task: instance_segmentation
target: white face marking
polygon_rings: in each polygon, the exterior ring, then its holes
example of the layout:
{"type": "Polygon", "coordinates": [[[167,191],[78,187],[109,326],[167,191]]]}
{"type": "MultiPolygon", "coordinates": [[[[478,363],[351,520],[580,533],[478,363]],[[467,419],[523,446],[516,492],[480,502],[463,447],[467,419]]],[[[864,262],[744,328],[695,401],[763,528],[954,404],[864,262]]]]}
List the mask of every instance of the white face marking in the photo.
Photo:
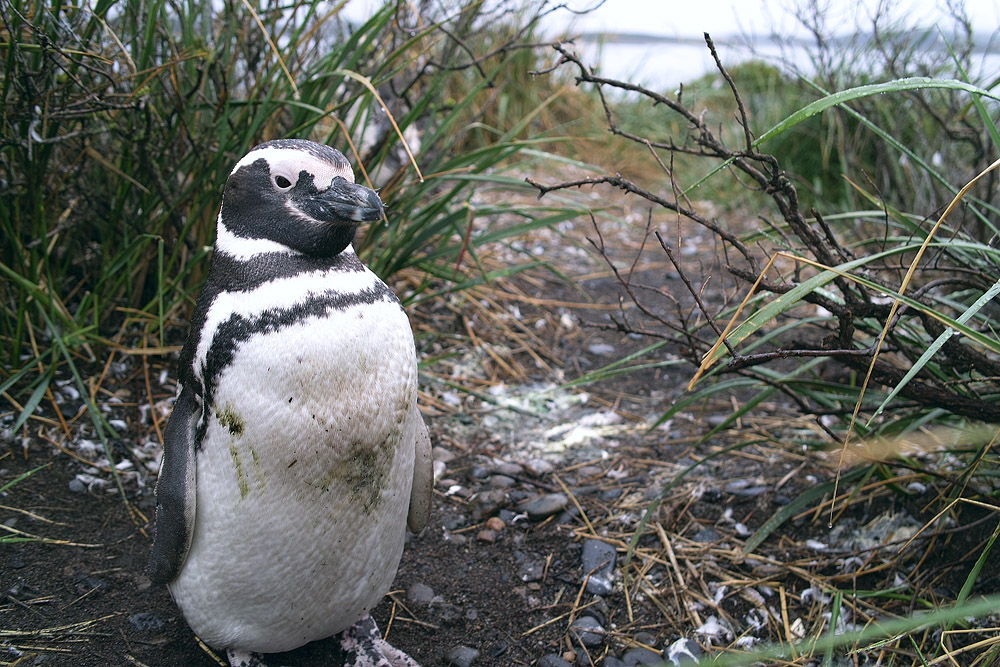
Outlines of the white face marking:
{"type": "Polygon", "coordinates": [[[220,210],[217,226],[217,232],[215,244],[216,251],[227,255],[241,261],[245,261],[257,256],[269,253],[296,254],[302,254],[289,247],[272,240],[259,238],[247,238],[236,236],[223,224],[220,210]]]}
{"type": "Polygon", "coordinates": [[[262,158],[266,160],[273,180],[279,175],[284,177],[293,185],[297,182],[300,172],[304,170],[313,175],[315,185],[319,190],[323,190],[331,184],[334,178],[339,176],[354,184],[354,177],[353,170],[348,166],[341,168],[317,157],[304,150],[285,148],[267,147],[250,151],[235,165],[233,172],[262,158]]]}

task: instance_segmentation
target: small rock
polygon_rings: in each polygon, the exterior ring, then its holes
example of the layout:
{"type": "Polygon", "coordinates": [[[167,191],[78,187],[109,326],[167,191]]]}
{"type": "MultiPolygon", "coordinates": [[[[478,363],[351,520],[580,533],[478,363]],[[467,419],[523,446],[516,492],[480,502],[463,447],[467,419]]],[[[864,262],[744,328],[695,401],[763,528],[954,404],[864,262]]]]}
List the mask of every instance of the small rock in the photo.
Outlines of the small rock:
{"type": "Polygon", "coordinates": [[[621,497],[623,493],[623,489],[620,487],[613,488],[607,489],[601,492],[601,499],[607,501],[615,500],[621,497]]]}
{"type": "MultiPolygon", "coordinates": [[[[511,510],[507,509],[502,509],[497,513],[496,518],[504,522],[505,526],[515,524],[518,520],[518,514],[511,510]]],[[[522,515],[521,519],[523,523],[524,518],[522,515]]]]}
{"type": "Polygon", "coordinates": [[[406,592],[406,598],[408,602],[416,604],[429,605],[433,600],[435,596],[434,592],[430,587],[422,583],[418,582],[411,585],[406,592]]]}
{"type": "Polygon", "coordinates": [[[611,655],[607,655],[602,663],[602,667],[625,667],[625,663],[624,663],[616,657],[611,655]]]}
{"type": "Polygon", "coordinates": [[[545,569],[544,565],[544,561],[533,559],[525,559],[521,564],[518,571],[518,575],[521,581],[526,582],[532,582],[541,580],[544,574],[545,569]]]}
{"type": "Polygon", "coordinates": [[[433,471],[433,477],[436,482],[440,480],[446,470],[446,465],[444,461],[434,460],[432,469],[433,471]]]}
{"type": "Polygon", "coordinates": [[[646,632],[638,632],[633,637],[636,642],[651,647],[655,647],[656,643],[656,637],[650,633],[646,632]]]}
{"type": "Polygon", "coordinates": [[[141,631],[152,630],[158,630],[164,625],[164,621],[154,613],[148,612],[142,612],[131,615],[129,618],[130,623],[137,629],[141,631]]]}
{"type": "Polygon", "coordinates": [[[446,531],[443,536],[443,541],[457,545],[463,545],[467,543],[468,539],[466,535],[459,533],[452,533],[446,531]]]}
{"type": "Polygon", "coordinates": [[[518,506],[519,511],[527,513],[529,517],[534,520],[542,520],[565,509],[569,502],[567,496],[561,493],[551,493],[527,500],[518,506]]]}
{"type": "Polygon", "coordinates": [[[574,505],[567,508],[567,509],[560,513],[555,522],[560,525],[568,524],[574,522],[580,515],[580,510],[574,505]]]}
{"type": "Polygon", "coordinates": [[[571,636],[585,647],[595,647],[600,645],[604,640],[606,632],[597,620],[590,616],[582,616],[576,619],[570,627],[571,636]]]}
{"type": "MultiPolygon", "coordinates": [[[[435,611],[438,621],[447,626],[453,626],[458,625],[462,622],[465,615],[460,606],[445,602],[438,602],[431,608],[435,611]]],[[[455,650],[462,647],[455,647],[455,650]]],[[[478,650],[475,655],[478,656],[478,650]]]]}
{"type": "Polygon", "coordinates": [[[587,584],[587,591],[596,595],[608,595],[612,590],[613,570],[616,559],[616,551],[615,547],[597,539],[588,539],[583,543],[582,560],[584,576],[590,575],[587,584]]]}
{"type": "Polygon", "coordinates": [[[455,458],[455,454],[449,450],[439,446],[435,446],[432,450],[432,456],[433,460],[447,463],[455,458]]]}
{"type": "Polygon", "coordinates": [[[493,473],[508,476],[515,476],[523,474],[524,469],[520,464],[505,462],[500,462],[493,467],[493,473]]]}
{"type": "Polygon", "coordinates": [[[83,482],[75,478],[69,481],[69,490],[74,493],[85,493],[87,490],[87,486],[83,482]]]}
{"type": "Polygon", "coordinates": [[[627,667],[634,667],[637,665],[661,665],[663,661],[661,657],[658,653],[642,648],[632,648],[625,653],[622,658],[622,663],[627,667]]]}
{"type": "Polygon", "coordinates": [[[477,539],[482,542],[491,543],[489,544],[495,543],[498,537],[498,532],[493,530],[487,529],[482,529],[477,534],[477,539]]]}
{"type": "Polygon", "coordinates": [[[564,660],[561,656],[554,654],[548,654],[539,659],[537,663],[537,667],[573,667],[570,663],[564,660]]]}
{"type": "Polygon", "coordinates": [[[481,480],[489,477],[492,473],[490,469],[486,466],[482,465],[477,465],[472,468],[471,473],[472,478],[481,480]]]}
{"type": "Polygon", "coordinates": [[[516,484],[516,480],[505,475],[493,474],[490,479],[490,485],[494,488],[500,489],[509,488],[516,484]]]}
{"type": "Polygon", "coordinates": [[[694,541],[703,543],[719,541],[721,537],[717,531],[710,527],[705,527],[698,531],[693,537],[694,541]]]}
{"type": "Polygon", "coordinates": [[[481,517],[493,515],[501,508],[507,505],[509,501],[507,494],[502,490],[498,489],[494,489],[478,493],[472,498],[471,503],[473,515],[481,517]]]}
{"type": "Polygon", "coordinates": [[[9,558],[8,556],[5,566],[11,569],[20,569],[26,566],[26,563],[23,558],[15,554],[10,554],[9,558]]]}
{"type": "Polygon", "coordinates": [[[494,531],[499,532],[503,530],[506,526],[505,522],[501,518],[497,517],[492,517],[486,521],[486,528],[494,531]]]}
{"type": "Polygon", "coordinates": [[[480,652],[473,648],[460,645],[454,647],[444,654],[445,664],[454,667],[470,667],[474,661],[478,659],[480,652]]]}
{"type": "Polygon", "coordinates": [[[543,459],[531,459],[525,465],[525,469],[531,474],[535,476],[540,477],[554,470],[553,464],[543,459]]]}
{"type": "Polygon", "coordinates": [[[600,356],[607,356],[613,354],[615,350],[614,346],[602,342],[598,342],[588,346],[588,351],[592,354],[600,356]]]}
{"type": "Polygon", "coordinates": [[[489,657],[495,659],[506,653],[509,649],[510,645],[508,641],[504,639],[498,639],[490,644],[486,649],[486,652],[489,657]]]}

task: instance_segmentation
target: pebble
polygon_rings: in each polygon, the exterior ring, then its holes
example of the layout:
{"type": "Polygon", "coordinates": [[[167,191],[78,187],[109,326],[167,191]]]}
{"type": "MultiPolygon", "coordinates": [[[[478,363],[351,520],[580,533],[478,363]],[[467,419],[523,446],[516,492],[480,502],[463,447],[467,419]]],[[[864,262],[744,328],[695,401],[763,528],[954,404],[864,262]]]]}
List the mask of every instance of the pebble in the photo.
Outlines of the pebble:
{"type": "Polygon", "coordinates": [[[569,503],[568,497],[561,493],[551,493],[529,499],[518,506],[519,511],[527,513],[529,517],[534,520],[542,520],[565,509],[569,503]]]}
{"type": "Polygon", "coordinates": [[[663,661],[661,656],[657,653],[643,648],[632,648],[625,653],[622,658],[623,664],[627,667],[633,667],[637,665],[661,665],[663,661]]]}
{"type": "Polygon", "coordinates": [[[506,526],[505,522],[501,518],[497,517],[492,517],[486,521],[486,528],[498,532],[503,530],[506,526]]]}
{"type": "Polygon", "coordinates": [[[611,655],[607,655],[602,663],[602,667],[625,667],[625,663],[624,663],[616,657],[611,655]]]}
{"type": "Polygon", "coordinates": [[[508,476],[515,476],[523,474],[524,469],[520,464],[505,462],[501,462],[493,467],[493,473],[508,476]]]}
{"type": "Polygon", "coordinates": [[[633,637],[636,642],[651,647],[655,647],[656,643],[656,637],[650,633],[646,632],[638,632],[633,637]]]}
{"type": "Polygon", "coordinates": [[[585,577],[589,574],[589,578],[587,582],[587,591],[596,595],[608,595],[612,590],[613,570],[616,559],[616,551],[615,547],[597,539],[587,539],[583,545],[582,557],[583,573],[585,577]]]}
{"type": "Polygon", "coordinates": [[[83,493],[87,491],[87,486],[82,482],[78,479],[75,478],[69,481],[69,490],[74,493],[83,493]]]}
{"type": "Polygon", "coordinates": [[[614,346],[602,342],[598,342],[588,346],[588,351],[592,354],[600,356],[607,356],[613,354],[615,350],[614,346]]]}
{"type": "Polygon", "coordinates": [[[623,489],[620,487],[613,488],[607,489],[601,492],[601,499],[606,501],[610,501],[615,500],[621,497],[623,493],[623,489]]]}
{"type": "Polygon", "coordinates": [[[418,582],[411,585],[406,592],[406,600],[411,603],[429,605],[433,600],[435,596],[433,589],[422,583],[418,582]]]}
{"type": "Polygon", "coordinates": [[[474,517],[478,515],[480,517],[492,515],[496,513],[499,509],[507,505],[509,501],[507,494],[502,490],[498,489],[494,489],[477,493],[473,498],[471,502],[474,517]]]}
{"type": "Polygon", "coordinates": [[[432,450],[432,456],[433,460],[445,463],[449,462],[455,458],[455,454],[449,450],[439,446],[435,446],[432,450]]]}
{"type": "MultiPolygon", "coordinates": [[[[564,660],[561,656],[554,654],[548,654],[539,659],[537,663],[537,667],[573,667],[570,663],[564,660]]],[[[605,660],[605,665],[608,665],[605,660]]]]}
{"type": "Polygon", "coordinates": [[[474,661],[478,659],[480,652],[473,648],[460,645],[452,648],[444,655],[445,664],[455,667],[470,667],[474,661]]]}
{"type": "Polygon", "coordinates": [[[525,463],[525,469],[532,475],[540,477],[554,470],[554,465],[551,463],[543,459],[532,459],[525,463]]]}
{"type": "Polygon", "coordinates": [[[508,641],[504,639],[498,639],[490,644],[486,649],[487,656],[495,659],[506,653],[509,649],[510,645],[508,641]]]}
{"type": "Polygon", "coordinates": [[[597,620],[590,616],[582,616],[575,620],[570,627],[571,636],[585,647],[595,647],[600,645],[604,640],[606,632],[597,620]]]}
{"type": "Polygon", "coordinates": [[[505,475],[493,474],[490,479],[490,485],[494,488],[500,489],[509,488],[516,484],[516,480],[505,475]]]}
{"type": "Polygon", "coordinates": [[[526,582],[534,582],[542,579],[545,570],[544,561],[528,558],[522,562],[518,570],[518,575],[521,581],[526,582]]]}
{"type": "Polygon", "coordinates": [[[710,527],[705,527],[700,530],[693,536],[693,540],[697,542],[705,543],[718,541],[722,538],[717,531],[710,527]]]}
{"type": "Polygon", "coordinates": [[[492,544],[496,542],[498,535],[497,531],[489,529],[482,529],[477,534],[477,540],[483,542],[492,544]]]}
{"type": "Polygon", "coordinates": [[[164,621],[154,613],[148,612],[142,612],[131,615],[129,618],[130,623],[137,629],[141,631],[150,630],[158,630],[164,625],[164,621]]]}

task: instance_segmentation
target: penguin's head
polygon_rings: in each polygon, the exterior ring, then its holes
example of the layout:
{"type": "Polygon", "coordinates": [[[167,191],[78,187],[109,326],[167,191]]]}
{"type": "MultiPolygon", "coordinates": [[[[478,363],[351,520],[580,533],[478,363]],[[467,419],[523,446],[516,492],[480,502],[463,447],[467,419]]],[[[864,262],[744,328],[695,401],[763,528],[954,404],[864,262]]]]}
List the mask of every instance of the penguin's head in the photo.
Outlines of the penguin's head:
{"type": "Polygon", "coordinates": [[[376,192],[355,183],[351,167],[344,155],[337,150],[311,141],[288,139],[267,142],[254,148],[236,164],[227,181],[218,223],[217,250],[231,255],[246,257],[266,252],[288,252],[320,257],[331,257],[340,253],[351,243],[359,222],[377,220],[383,216],[383,206],[376,192]]]}

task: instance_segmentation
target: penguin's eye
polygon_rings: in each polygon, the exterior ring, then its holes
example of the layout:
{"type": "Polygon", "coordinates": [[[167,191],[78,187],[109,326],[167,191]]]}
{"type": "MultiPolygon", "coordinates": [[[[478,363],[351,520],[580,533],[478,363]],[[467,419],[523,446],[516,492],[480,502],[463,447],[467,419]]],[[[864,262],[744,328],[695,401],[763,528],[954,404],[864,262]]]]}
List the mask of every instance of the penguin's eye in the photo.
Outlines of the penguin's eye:
{"type": "Polygon", "coordinates": [[[292,183],[289,179],[282,175],[277,175],[272,177],[272,181],[277,188],[281,190],[286,190],[292,187],[292,183]]]}

